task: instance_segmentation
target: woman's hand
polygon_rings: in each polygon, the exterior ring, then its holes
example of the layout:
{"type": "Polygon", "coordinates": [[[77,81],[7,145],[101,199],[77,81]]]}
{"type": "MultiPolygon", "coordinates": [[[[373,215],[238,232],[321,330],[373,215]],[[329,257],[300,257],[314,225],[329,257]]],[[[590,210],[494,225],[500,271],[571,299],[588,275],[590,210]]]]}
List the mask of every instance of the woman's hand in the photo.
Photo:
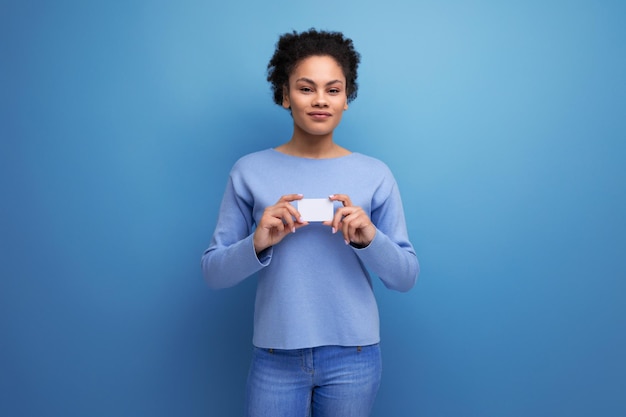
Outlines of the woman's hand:
{"type": "Polygon", "coordinates": [[[296,229],[307,225],[309,222],[302,221],[300,214],[290,202],[302,199],[304,195],[298,194],[289,194],[281,197],[275,205],[266,208],[256,229],[253,237],[254,247],[257,254],[263,250],[280,242],[284,237],[290,233],[295,233],[296,229]]]}
{"type": "Polygon", "coordinates": [[[327,221],[322,224],[332,227],[332,232],[336,234],[337,230],[342,232],[346,244],[352,243],[362,247],[368,246],[374,238],[376,232],[376,228],[371,221],[369,217],[361,207],[353,206],[349,196],[342,194],[335,194],[328,197],[332,201],[341,201],[343,206],[336,211],[332,221],[327,221]]]}

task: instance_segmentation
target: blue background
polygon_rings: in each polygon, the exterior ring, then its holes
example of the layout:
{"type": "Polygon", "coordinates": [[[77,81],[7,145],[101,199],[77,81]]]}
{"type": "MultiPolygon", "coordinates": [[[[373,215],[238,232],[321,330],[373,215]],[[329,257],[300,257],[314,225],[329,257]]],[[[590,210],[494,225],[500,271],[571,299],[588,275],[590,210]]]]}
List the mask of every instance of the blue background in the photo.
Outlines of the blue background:
{"type": "Polygon", "coordinates": [[[254,278],[226,291],[209,291],[201,278],[199,259],[210,239],[229,168],[240,155],[280,144],[289,138],[292,124],[286,111],[272,104],[264,70],[280,33],[312,27],[345,31],[362,55],[359,94],[335,135],[342,146],[383,159],[394,171],[402,192],[411,237],[423,266],[419,284],[407,295],[388,291],[376,283],[382,323],[384,378],[373,416],[521,416],[626,416],[626,111],[626,5],[617,1],[364,1],[320,3],[237,1],[0,1],[0,259],[0,416],[235,416],[241,413],[250,349],[254,278]]]}

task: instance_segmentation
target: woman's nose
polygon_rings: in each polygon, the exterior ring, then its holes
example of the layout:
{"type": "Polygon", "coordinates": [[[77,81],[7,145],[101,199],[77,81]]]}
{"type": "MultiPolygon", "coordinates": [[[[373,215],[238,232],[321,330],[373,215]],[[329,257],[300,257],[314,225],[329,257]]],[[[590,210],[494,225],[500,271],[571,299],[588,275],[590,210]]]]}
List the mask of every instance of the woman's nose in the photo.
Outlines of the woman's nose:
{"type": "Polygon", "coordinates": [[[313,102],[313,106],[318,107],[327,107],[328,105],[327,101],[323,93],[319,93],[315,95],[313,102]]]}

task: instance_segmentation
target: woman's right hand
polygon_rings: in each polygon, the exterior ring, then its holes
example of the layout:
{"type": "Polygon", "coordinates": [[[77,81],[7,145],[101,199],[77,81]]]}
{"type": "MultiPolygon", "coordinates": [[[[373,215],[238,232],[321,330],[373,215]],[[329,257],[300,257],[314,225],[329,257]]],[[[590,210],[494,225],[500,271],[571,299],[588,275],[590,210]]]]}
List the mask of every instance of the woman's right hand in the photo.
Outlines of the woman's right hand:
{"type": "Polygon", "coordinates": [[[289,233],[294,233],[299,228],[308,225],[308,222],[303,221],[300,214],[290,202],[299,200],[303,198],[303,194],[289,194],[281,197],[275,205],[266,208],[256,229],[253,237],[254,247],[257,254],[265,249],[278,243],[289,233]]]}

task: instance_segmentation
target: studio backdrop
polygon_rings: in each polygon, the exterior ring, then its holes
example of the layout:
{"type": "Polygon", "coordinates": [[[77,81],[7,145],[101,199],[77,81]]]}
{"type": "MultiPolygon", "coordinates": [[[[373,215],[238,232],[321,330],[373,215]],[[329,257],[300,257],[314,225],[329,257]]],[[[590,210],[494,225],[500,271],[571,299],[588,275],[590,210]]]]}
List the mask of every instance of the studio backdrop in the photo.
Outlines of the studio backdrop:
{"type": "Polygon", "coordinates": [[[10,417],[226,417],[242,415],[245,381],[250,357],[255,276],[232,289],[208,290],[200,271],[200,255],[209,244],[230,167],[242,155],[286,142],[293,126],[287,111],[273,104],[265,70],[280,33],[311,28],[344,31],[362,55],[358,97],[351,105],[334,137],[343,147],[382,159],[393,170],[402,195],[410,236],[423,268],[417,286],[407,294],[389,291],[374,277],[382,328],[383,380],[373,415],[377,417],[614,417],[626,415],[626,218],[626,54],[625,3],[616,1],[341,1],[326,3],[235,1],[0,1],[0,415],[10,417]]]}

